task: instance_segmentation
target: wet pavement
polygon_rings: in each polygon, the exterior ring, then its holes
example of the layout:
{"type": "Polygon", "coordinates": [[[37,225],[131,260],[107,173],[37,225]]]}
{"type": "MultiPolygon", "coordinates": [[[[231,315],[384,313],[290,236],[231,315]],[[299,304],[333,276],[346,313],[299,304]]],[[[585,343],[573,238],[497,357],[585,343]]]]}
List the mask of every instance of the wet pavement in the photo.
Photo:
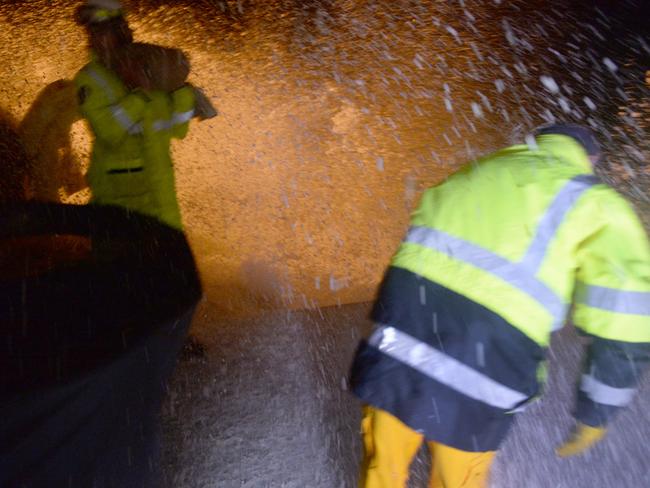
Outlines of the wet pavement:
{"type": "MultiPolygon", "coordinates": [[[[326,487],[353,486],[359,444],[357,423],[359,418],[355,400],[344,390],[347,365],[363,327],[364,306],[353,305],[321,311],[275,312],[258,317],[221,322],[218,335],[199,336],[209,350],[206,361],[192,360],[180,364],[170,387],[169,399],[163,413],[165,448],[163,459],[168,487],[326,487]]],[[[210,314],[205,305],[199,312],[198,321],[210,314]]]]}
{"type": "MultiPolygon", "coordinates": [[[[355,486],[361,450],[359,430],[360,404],[346,389],[346,374],[359,337],[369,331],[371,325],[366,319],[368,305],[359,304],[309,311],[281,311],[243,319],[218,321],[219,333],[201,336],[208,349],[206,360],[180,362],[170,387],[170,396],[164,411],[164,468],[168,488],[276,488],[351,488],[355,486]]],[[[646,378],[635,401],[615,419],[606,438],[586,455],[564,460],[556,457],[553,450],[567,435],[573,424],[571,414],[582,346],[573,329],[568,326],[554,337],[550,357],[548,392],[544,398],[519,416],[497,457],[490,488],[633,488],[650,486],[649,450],[647,440],[650,436],[650,378],[646,378]]],[[[429,464],[424,448],[412,467],[411,488],[425,488],[429,464]]],[[[212,314],[205,303],[195,319],[199,325],[212,314]]]]}

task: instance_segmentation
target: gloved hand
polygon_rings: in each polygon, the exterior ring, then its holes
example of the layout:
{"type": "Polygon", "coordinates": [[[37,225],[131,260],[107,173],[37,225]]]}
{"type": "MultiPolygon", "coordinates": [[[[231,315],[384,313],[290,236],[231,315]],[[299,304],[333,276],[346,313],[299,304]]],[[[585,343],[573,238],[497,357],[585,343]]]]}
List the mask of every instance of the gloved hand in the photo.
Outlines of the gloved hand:
{"type": "Polygon", "coordinates": [[[207,96],[201,89],[197,87],[193,87],[195,98],[195,113],[199,120],[205,120],[217,116],[218,112],[212,104],[207,96]]]}
{"type": "Polygon", "coordinates": [[[604,436],[606,432],[606,427],[592,427],[579,422],[578,423],[574,431],[569,439],[563,444],[556,449],[556,454],[560,457],[568,457],[583,453],[585,451],[601,440],[604,436]]]}

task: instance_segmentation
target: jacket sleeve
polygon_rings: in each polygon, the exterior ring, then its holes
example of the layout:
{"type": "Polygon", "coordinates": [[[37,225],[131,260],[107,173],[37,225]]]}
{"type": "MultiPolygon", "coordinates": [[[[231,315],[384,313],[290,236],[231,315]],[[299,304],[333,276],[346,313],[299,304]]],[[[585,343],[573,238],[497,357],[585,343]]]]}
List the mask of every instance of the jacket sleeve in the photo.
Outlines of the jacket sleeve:
{"type": "Polygon", "coordinates": [[[598,231],[584,242],[578,251],[578,265],[573,318],[574,323],[582,333],[591,337],[579,387],[576,414],[578,420],[590,426],[604,426],[614,413],[632,400],[641,376],[650,361],[650,247],[645,230],[630,205],[612,190],[608,190],[607,198],[603,198],[595,209],[605,223],[598,231]]]}
{"type": "Polygon", "coordinates": [[[106,83],[102,83],[101,75],[92,71],[87,72],[81,71],[75,79],[79,100],[80,111],[89,122],[96,137],[108,145],[119,145],[125,136],[142,132],[141,118],[147,104],[146,96],[137,92],[131,92],[120,98],[115,98],[106,83]]]}
{"type": "Polygon", "coordinates": [[[195,99],[193,90],[191,86],[187,85],[171,93],[172,106],[171,137],[182,139],[186,136],[189,126],[189,122],[194,115],[194,111],[195,99]]]}

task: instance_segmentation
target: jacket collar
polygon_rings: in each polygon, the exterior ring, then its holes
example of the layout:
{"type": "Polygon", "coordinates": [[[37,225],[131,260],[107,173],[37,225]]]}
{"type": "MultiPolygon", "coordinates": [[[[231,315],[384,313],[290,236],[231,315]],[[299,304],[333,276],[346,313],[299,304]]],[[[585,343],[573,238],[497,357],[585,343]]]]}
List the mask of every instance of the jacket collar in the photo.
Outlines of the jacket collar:
{"type": "Polygon", "coordinates": [[[547,134],[536,137],[537,145],[541,151],[549,153],[555,158],[567,164],[583,170],[584,172],[593,173],[593,167],[585,150],[579,143],[569,136],[557,134],[547,134]]]}

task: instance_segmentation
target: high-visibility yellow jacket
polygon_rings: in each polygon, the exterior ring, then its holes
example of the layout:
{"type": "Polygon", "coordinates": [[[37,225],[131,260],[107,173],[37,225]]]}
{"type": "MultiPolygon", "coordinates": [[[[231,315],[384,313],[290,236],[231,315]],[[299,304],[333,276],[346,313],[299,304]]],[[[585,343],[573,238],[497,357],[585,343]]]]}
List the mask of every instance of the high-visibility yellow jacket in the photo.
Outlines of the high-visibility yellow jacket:
{"type": "Polygon", "coordinates": [[[115,74],[94,59],[80,71],[74,79],[78,90],[81,114],[88,120],[95,138],[87,179],[92,192],[91,201],[95,203],[117,205],[155,217],[173,227],[181,230],[182,224],[175,190],[173,168],[170,152],[171,137],[182,138],[186,136],[189,120],[193,117],[194,101],[193,90],[188,85],[170,93],[159,91],[129,91],[115,74]]]}
{"type": "Polygon", "coordinates": [[[412,217],[410,229],[393,259],[383,283],[372,316],[379,326],[358,352],[352,372],[354,390],[364,401],[389,411],[415,429],[425,432],[431,439],[466,450],[488,450],[496,448],[507,430],[511,416],[504,415],[518,409],[539,393],[538,372],[552,332],[562,327],[573,304],[573,323],[593,340],[579,392],[577,417],[589,425],[603,425],[617,408],[630,402],[638,377],[638,367],[647,361],[650,342],[650,248],[645,231],[629,203],[595,177],[583,147],[563,134],[538,136],[536,148],[514,145],[464,168],[425,193],[412,217]]]}

